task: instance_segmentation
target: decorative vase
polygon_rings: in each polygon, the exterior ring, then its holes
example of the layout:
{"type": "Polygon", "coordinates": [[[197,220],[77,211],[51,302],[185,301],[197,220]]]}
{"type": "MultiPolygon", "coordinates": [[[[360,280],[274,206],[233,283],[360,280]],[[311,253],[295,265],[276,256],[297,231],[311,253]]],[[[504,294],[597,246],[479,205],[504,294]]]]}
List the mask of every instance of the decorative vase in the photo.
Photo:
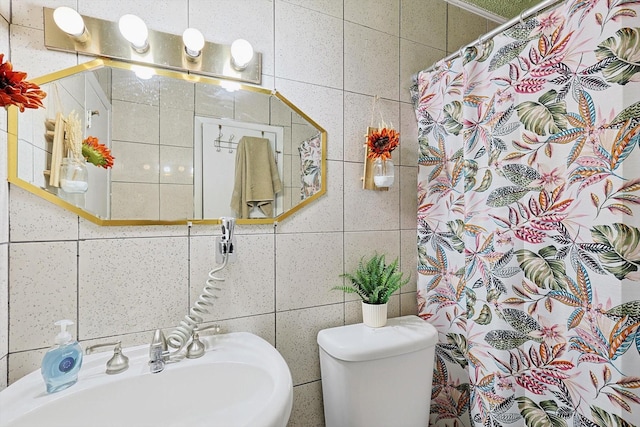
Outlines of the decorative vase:
{"type": "Polygon", "coordinates": [[[382,327],[386,324],[387,320],[387,303],[381,304],[370,304],[362,302],[363,323],[368,326],[374,328],[382,327]]]}
{"type": "Polygon", "coordinates": [[[77,194],[85,193],[88,189],[88,173],[84,159],[78,159],[71,157],[62,158],[60,173],[60,186],[66,193],[77,194]]]}
{"type": "Polygon", "coordinates": [[[394,182],[394,166],[393,162],[389,159],[383,159],[379,157],[374,160],[373,169],[374,178],[374,182],[377,187],[390,187],[394,182]]]}

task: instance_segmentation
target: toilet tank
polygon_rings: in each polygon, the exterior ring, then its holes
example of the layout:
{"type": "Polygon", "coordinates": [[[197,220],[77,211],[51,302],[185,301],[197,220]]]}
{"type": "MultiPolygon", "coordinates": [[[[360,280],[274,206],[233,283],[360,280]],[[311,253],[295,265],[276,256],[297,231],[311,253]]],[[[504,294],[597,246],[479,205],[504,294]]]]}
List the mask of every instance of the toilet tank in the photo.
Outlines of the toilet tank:
{"type": "Polygon", "coordinates": [[[389,319],[386,326],[379,328],[370,328],[361,323],[321,330],[318,334],[325,419],[326,427],[428,427],[435,347],[437,340],[437,329],[415,315],[389,319]]]}

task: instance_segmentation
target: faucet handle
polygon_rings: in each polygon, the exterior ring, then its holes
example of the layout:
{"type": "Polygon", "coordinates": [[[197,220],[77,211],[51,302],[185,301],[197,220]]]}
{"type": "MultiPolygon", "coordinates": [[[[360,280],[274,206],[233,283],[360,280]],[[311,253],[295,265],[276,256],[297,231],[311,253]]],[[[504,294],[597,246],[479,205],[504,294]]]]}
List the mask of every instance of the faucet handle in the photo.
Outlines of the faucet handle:
{"type": "Polygon", "coordinates": [[[106,373],[110,375],[119,373],[123,372],[127,370],[129,366],[129,358],[122,353],[121,340],[116,342],[103,343],[98,344],[87,347],[85,351],[87,355],[91,354],[93,352],[98,348],[109,346],[114,346],[114,353],[112,357],[106,362],[106,373]]]}
{"type": "Polygon", "coordinates": [[[195,332],[202,332],[213,329],[215,334],[218,334],[222,332],[222,329],[220,325],[216,323],[213,324],[205,326],[196,326],[194,329],[195,332]]]}
{"type": "Polygon", "coordinates": [[[196,326],[194,329],[191,341],[187,348],[187,352],[186,357],[192,359],[198,358],[204,355],[205,351],[205,346],[199,338],[199,332],[201,332],[212,329],[215,331],[215,334],[219,334],[221,332],[221,328],[219,324],[213,324],[204,327],[200,327],[196,326]]]}
{"type": "Polygon", "coordinates": [[[194,331],[191,341],[187,348],[186,358],[193,359],[203,356],[205,352],[205,348],[204,344],[200,341],[198,332],[194,331]]]}

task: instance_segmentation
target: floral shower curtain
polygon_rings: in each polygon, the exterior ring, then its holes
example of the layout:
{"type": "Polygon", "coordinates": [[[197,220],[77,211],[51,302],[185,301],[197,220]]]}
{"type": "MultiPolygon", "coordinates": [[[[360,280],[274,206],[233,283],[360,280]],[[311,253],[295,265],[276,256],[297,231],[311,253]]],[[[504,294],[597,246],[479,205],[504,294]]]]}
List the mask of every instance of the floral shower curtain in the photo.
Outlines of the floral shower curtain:
{"type": "Polygon", "coordinates": [[[430,423],[440,426],[581,426],[590,427],[640,426],[640,39],[639,0],[574,0],[546,13],[524,21],[479,46],[465,49],[460,58],[440,64],[434,71],[419,73],[412,93],[419,125],[418,292],[420,316],[438,328],[440,340],[436,350],[430,423]]]}

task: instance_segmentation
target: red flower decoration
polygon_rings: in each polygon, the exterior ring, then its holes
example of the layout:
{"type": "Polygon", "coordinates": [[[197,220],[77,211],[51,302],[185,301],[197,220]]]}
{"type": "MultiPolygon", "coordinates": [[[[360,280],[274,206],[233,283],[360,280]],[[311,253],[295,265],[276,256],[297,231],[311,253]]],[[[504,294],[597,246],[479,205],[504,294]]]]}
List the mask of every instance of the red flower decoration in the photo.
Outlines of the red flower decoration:
{"type": "Polygon", "coordinates": [[[0,106],[7,107],[13,105],[17,106],[20,110],[20,112],[24,112],[25,108],[30,108],[35,109],[43,106],[42,101],[46,96],[46,93],[40,89],[39,85],[24,80],[28,74],[23,72],[13,71],[13,66],[9,61],[2,63],[5,54],[0,54],[0,106]]]}
{"type": "Polygon", "coordinates": [[[390,153],[399,145],[399,132],[385,127],[385,128],[380,129],[373,132],[368,136],[367,142],[369,149],[368,157],[373,159],[377,158],[388,159],[392,158],[390,153]]]}
{"type": "Polygon", "coordinates": [[[86,158],[88,162],[100,167],[107,169],[112,167],[114,163],[114,158],[111,154],[110,150],[103,144],[99,143],[98,137],[89,136],[83,141],[82,148],[82,155],[86,158]]]}

